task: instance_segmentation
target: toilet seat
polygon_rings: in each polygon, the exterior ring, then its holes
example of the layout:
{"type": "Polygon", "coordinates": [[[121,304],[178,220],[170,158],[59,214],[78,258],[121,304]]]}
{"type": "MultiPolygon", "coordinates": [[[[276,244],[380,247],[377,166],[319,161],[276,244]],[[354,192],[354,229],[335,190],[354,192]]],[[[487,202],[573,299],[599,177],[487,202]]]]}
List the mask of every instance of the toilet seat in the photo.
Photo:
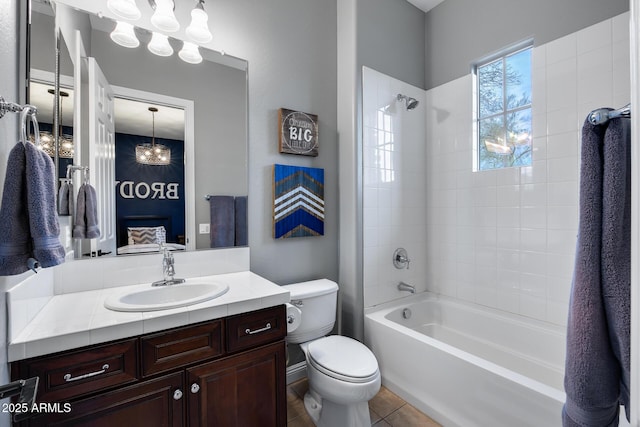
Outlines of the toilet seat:
{"type": "Polygon", "coordinates": [[[366,346],[354,339],[342,336],[334,335],[311,341],[307,348],[307,352],[308,360],[313,367],[324,374],[336,379],[347,382],[356,383],[362,383],[369,382],[376,379],[379,375],[378,364],[374,355],[366,346]]]}

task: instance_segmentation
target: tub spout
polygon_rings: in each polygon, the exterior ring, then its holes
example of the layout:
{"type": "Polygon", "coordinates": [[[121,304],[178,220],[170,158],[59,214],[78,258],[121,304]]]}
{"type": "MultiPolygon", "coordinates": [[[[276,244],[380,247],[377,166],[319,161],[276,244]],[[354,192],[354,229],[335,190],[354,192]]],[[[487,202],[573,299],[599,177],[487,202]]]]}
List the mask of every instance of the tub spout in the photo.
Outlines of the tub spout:
{"type": "Polygon", "coordinates": [[[398,290],[403,291],[407,291],[411,293],[415,293],[416,292],[415,287],[404,282],[400,282],[398,285],[398,290]]]}

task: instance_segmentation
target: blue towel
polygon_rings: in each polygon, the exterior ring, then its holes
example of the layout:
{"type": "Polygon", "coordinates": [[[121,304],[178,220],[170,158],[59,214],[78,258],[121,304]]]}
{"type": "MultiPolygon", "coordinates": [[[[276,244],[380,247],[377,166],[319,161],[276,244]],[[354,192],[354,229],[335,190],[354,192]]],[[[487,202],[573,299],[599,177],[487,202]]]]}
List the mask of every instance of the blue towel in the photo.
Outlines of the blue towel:
{"type": "Polygon", "coordinates": [[[225,247],[233,247],[235,242],[235,205],[233,196],[210,196],[209,200],[210,206],[210,248],[225,247]]]}
{"type": "Polygon", "coordinates": [[[14,275],[23,273],[36,265],[50,267],[64,262],[65,252],[59,240],[59,227],[56,209],[56,200],[54,166],[52,160],[43,152],[30,143],[17,143],[9,154],[0,213],[0,275],[14,275]]]}
{"type": "Polygon", "coordinates": [[[582,134],[582,159],[580,185],[580,220],[574,274],[569,309],[565,379],[566,400],[562,415],[564,427],[583,426],[609,427],[618,425],[619,404],[624,404],[629,419],[630,289],[630,144],[628,119],[614,119],[603,125],[592,125],[586,120],[582,134]]]}
{"type": "Polygon", "coordinates": [[[239,196],[235,198],[235,246],[248,246],[248,220],[247,218],[248,200],[247,196],[239,196]]]}
{"type": "Polygon", "coordinates": [[[81,185],[78,191],[78,195],[76,205],[76,210],[74,218],[74,226],[72,232],[73,238],[84,239],[91,239],[100,237],[100,232],[97,220],[97,199],[95,189],[90,185],[86,183],[81,185]]]}

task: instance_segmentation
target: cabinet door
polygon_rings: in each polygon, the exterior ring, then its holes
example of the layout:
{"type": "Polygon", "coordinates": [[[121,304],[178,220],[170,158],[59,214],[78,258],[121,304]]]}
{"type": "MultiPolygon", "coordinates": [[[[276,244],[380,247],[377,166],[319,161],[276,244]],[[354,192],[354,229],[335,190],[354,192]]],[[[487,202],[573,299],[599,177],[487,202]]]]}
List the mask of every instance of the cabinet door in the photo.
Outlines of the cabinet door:
{"type": "Polygon", "coordinates": [[[187,388],[190,426],[243,427],[247,426],[274,427],[284,427],[286,423],[286,403],[285,342],[281,341],[219,360],[200,365],[187,370],[187,388]]]}
{"type": "Polygon", "coordinates": [[[51,414],[31,420],[30,425],[34,426],[97,427],[139,427],[143,426],[166,427],[179,427],[184,425],[184,418],[183,373],[179,372],[123,388],[71,403],[70,412],[66,414],[51,414]]]}

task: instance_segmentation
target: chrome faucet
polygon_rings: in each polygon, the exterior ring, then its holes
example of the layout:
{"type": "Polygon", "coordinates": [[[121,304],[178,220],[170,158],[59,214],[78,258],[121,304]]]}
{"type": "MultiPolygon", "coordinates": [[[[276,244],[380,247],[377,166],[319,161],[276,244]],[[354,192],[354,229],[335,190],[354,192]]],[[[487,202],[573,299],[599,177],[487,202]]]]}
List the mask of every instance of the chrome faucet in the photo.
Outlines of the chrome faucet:
{"type": "Polygon", "coordinates": [[[416,292],[415,287],[404,282],[400,282],[397,287],[399,291],[407,291],[411,293],[415,293],[416,292]]]}
{"type": "Polygon", "coordinates": [[[174,260],[173,253],[165,246],[161,244],[161,249],[163,253],[163,259],[162,263],[163,271],[163,280],[157,281],[152,283],[152,286],[166,286],[185,282],[185,279],[178,279],[174,278],[175,273],[174,260]]]}

